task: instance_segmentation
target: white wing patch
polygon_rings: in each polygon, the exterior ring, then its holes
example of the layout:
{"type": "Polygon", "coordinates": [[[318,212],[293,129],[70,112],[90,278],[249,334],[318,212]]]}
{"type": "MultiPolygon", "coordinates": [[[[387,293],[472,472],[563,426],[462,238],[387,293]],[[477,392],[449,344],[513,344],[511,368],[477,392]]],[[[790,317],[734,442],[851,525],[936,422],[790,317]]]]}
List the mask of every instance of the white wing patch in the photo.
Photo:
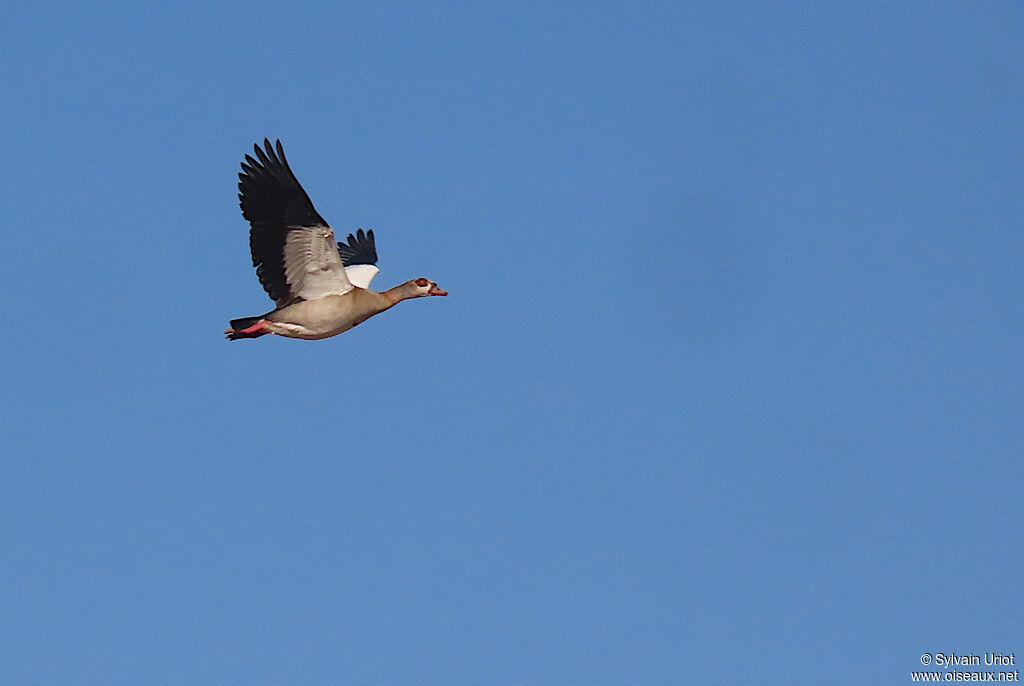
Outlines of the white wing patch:
{"type": "Polygon", "coordinates": [[[353,287],[347,276],[336,246],[333,230],[325,226],[292,228],[287,234],[283,252],[284,273],[292,294],[307,300],[313,300],[330,295],[341,295],[350,291],[353,287]]]}
{"type": "Polygon", "coordinates": [[[365,264],[356,264],[345,267],[345,271],[348,279],[353,286],[360,288],[367,289],[375,276],[379,273],[379,269],[375,265],[365,264]]]}

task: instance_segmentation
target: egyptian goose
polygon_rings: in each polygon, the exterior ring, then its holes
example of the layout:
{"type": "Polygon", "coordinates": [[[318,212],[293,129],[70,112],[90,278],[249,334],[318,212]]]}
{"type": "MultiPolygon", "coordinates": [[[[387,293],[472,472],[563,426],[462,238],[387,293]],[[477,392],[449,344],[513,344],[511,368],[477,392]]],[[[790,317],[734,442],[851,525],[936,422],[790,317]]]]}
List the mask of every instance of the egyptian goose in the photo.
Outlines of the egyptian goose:
{"type": "Polygon", "coordinates": [[[251,223],[250,244],[252,259],[260,282],[277,307],[264,315],[233,319],[225,332],[228,339],[254,338],[267,334],[304,339],[321,339],[337,335],[407,299],[428,296],[446,296],[447,292],[426,278],[414,279],[381,293],[369,290],[370,282],[378,272],[374,233],[360,229],[345,242],[335,243],[334,231],[317,212],[287,163],[281,141],[276,141],[276,150],[266,138],[263,149],[257,144],[254,148],[257,160],[246,154],[239,177],[240,205],[244,218],[251,223]]]}

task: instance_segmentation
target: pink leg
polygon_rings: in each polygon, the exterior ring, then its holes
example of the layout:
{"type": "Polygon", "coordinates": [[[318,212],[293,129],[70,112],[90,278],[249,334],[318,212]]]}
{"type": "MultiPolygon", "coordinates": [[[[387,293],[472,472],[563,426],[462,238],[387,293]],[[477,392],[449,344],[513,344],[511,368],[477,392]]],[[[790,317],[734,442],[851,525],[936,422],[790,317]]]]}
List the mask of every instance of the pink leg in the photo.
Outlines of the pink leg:
{"type": "Polygon", "coordinates": [[[266,319],[261,319],[252,325],[243,329],[237,330],[230,328],[225,331],[225,333],[229,339],[234,340],[245,338],[253,338],[272,333],[267,327],[269,323],[266,319]]]}
{"type": "Polygon", "coordinates": [[[235,333],[242,334],[249,334],[256,333],[262,331],[268,322],[265,320],[261,320],[250,326],[235,333]]]}

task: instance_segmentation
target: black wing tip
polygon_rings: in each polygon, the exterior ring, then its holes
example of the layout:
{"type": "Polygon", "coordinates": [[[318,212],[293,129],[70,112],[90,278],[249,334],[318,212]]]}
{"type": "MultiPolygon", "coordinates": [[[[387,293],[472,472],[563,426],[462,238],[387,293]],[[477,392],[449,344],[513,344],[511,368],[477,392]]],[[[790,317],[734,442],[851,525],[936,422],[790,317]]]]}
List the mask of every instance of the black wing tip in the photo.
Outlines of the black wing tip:
{"type": "Polygon", "coordinates": [[[288,166],[284,152],[283,144],[280,139],[275,139],[275,144],[271,144],[269,137],[264,139],[262,148],[258,142],[253,145],[253,150],[256,156],[256,160],[249,154],[245,154],[245,161],[242,166],[244,170],[246,163],[252,168],[256,169],[267,168],[277,166],[288,166]]]}
{"type": "MultiPolygon", "coordinates": [[[[275,139],[274,144],[271,144],[270,139],[265,137],[263,143],[264,148],[267,153],[273,155],[275,154],[283,158],[284,154],[284,150],[283,145],[280,139],[275,139]]],[[[258,148],[258,144],[256,144],[257,150],[258,148]]]]}
{"type": "Polygon", "coordinates": [[[375,237],[372,229],[366,230],[359,228],[354,235],[350,233],[347,238],[348,244],[354,248],[358,245],[367,246],[375,251],[375,237]]]}

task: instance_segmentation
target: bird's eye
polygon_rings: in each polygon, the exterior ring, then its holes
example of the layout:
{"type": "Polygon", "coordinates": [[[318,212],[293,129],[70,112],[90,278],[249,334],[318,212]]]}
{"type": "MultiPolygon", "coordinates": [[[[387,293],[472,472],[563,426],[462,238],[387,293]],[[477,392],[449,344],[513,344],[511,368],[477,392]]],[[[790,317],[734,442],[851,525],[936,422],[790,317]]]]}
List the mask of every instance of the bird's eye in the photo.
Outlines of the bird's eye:
{"type": "Polygon", "coordinates": [[[420,278],[416,279],[416,284],[420,287],[425,287],[428,285],[429,281],[425,278],[420,278]]]}

